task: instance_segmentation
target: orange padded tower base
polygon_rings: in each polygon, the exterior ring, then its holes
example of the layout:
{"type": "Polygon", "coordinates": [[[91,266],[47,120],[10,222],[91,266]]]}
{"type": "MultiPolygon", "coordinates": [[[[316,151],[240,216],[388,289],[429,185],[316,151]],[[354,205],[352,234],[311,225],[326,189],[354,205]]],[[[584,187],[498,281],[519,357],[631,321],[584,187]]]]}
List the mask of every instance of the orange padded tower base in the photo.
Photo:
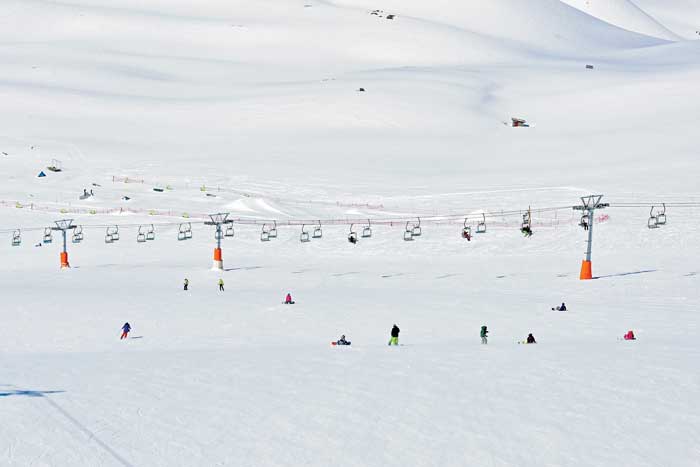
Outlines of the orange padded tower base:
{"type": "Polygon", "coordinates": [[[214,251],[214,258],[213,262],[212,269],[216,269],[223,270],[222,250],[219,248],[215,248],[214,251]]]}
{"type": "Polygon", "coordinates": [[[62,269],[71,267],[70,266],[68,260],[68,256],[67,252],[62,252],[60,253],[61,267],[62,269]]]}
{"type": "Polygon", "coordinates": [[[583,260],[582,263],[580,273],[580,280],[589,280],[593,278],[592,275],[592,262],[590,261],[583,260]]]}

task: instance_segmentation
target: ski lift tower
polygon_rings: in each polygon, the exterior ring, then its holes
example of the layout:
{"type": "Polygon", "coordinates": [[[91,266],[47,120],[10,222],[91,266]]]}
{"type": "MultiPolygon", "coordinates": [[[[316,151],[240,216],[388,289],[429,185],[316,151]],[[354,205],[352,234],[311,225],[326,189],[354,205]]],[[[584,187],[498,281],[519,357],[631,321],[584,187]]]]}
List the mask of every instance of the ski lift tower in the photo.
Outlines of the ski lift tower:
{"type": "Polygon", "coordinates": [[[211,220],[206,222],[205,225],[212,225],[216,227],[215,236],[217,243],[214,253],[212,270],[223,270],[223,265],[221,245],[221,241],[224,235],[222,229],[222,225],[228,224],[232,224],[234,220],[228,220],[229,213],[219,213],[215,214],[210,214],[209,216],[211,220]]]}
{"type": "Polygon", "coordinates": [[[582,217],[587,216],[587,227],[588,235],[586,255],[585,259],[582,262],[580,273],[580,280],[589,280],[593,278],[592,273],[592,265],[591,261],[592,245],[594,218],[594,213],[596,209],[602,209],[610,206],[608,203],[601,203],[602,195],[590,195],[585,197],[581,197],[582,205],[573,207],[573,210],[582,211],[582,217]]]}
{"type": "Polygon", "coordinates": [[[51,230],[58,231],[62,232],[63,243],[62,250],[60,254],[61,269],[71,268],[70,267],[68,259],[67,246],[67,231],[76,229],[77,225],[73,225],[73,219],[62,219],[64,220],[55,221],[56,227],[51,227],[51,230]]]}

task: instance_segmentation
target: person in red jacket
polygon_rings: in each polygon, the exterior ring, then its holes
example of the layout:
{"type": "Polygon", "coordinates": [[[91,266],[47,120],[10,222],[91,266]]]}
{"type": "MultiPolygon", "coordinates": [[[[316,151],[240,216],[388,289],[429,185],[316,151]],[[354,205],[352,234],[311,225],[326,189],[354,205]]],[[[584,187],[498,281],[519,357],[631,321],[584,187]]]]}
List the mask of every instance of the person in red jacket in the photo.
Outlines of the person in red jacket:
{"type": "Polygon", "coordinates": [[[286,296],[284,304],[295,304],[295,303],[292,299],[292,297],[290,293],[289,292],[286,296]]]}
{"type": "Polygon", "coordinates": [[[624,336],[624,340],[636,340],[636,338],[632,330],[629,330],[624,336]]]}

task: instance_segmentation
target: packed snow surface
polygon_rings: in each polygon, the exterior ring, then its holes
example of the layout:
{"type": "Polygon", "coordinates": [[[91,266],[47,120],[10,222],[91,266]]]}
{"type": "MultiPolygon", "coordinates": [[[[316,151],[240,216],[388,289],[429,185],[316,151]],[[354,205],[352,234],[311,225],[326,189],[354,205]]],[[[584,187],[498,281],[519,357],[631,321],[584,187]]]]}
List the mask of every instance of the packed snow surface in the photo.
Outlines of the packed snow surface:
{"type": "Polygon", "coordinates": [[[700,353],[699,148],[700,10],[691,0],[464,0],[326,0],[207,1],[3,0],[0,18],[0,213],[0,285],[0,466],[503,466],[692,467],[700,463],[700,353]],[[593,281],[578,280],[587,234],[580,226],[579,197],[599,193],[611,206],[594,214],[593,281]],[[85,241],[67,244],[71,269],[59,270],[60,231],[44,244],[44,228],[65,217],[82,227],[85,241]],[[236,235],[223,238],[224,271],[211,270],[214,228],[202,223],[216,212],[230,212],[236,235]],[[666,202],[667,224],[652,230],[646,225],[666,202]],[[528,207],[532,207],[532,238],[518,232],[528,207]],[[401,328],[399,347],[386,346],[393,323],[401,328]],[[422,236],[404,242],[404,234],[421,218],[422,236]],[[310,235],[320,226],[323,237],[300,243],[301,225],[310,235]],[[261,234],[277,225],[278,237],[261,243],[261,234]],[[348,348],[329,345],[343,334],[353,343],[348,348]],[[489,327],[489,345],[480,345],[480,326],[489,327]],[[129,339],[118,340],[126,321],[133,327],[129,339]],[[511,128],[511,118],[526,119],[530,127],[511,128]],[[473,229],[471,242],[460,237],[465,225],[473,229]],[[361,235],[356,246],[346,240],[351,230],[361,235]],[[104,242],[117,225],[120,240],[104,242]],[[137,242],[151,227],[156,239],[137,242]],[[532,332],[538,344],[519,345],[532,332]],[[486,233],[475,233],[479,220],[486,222],[486,233]],[[281,304],[289,291],[297,304],[281,304]],[[637,341],[620,340],[631,329],[637,341]],[[566,313],[551,310],[566,301],[566,313]],[[177,240],[189,228],[193,238],[177,240]]]}

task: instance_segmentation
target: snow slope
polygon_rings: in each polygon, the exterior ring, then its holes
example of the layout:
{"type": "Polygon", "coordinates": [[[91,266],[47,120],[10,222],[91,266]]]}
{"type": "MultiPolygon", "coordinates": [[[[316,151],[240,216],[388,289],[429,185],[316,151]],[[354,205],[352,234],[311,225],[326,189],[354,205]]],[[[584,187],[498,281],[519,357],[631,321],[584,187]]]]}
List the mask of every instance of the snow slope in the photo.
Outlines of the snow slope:
{"type": "Polygon", "coordinates": [[[698,306],[700,194],[697,187],[699,41],[686,40],[694,6],[681,0],[612,2],[510,1],[208,1],[5,0],[0,18],[0,100],[0,285],[0,466],[325,466],[338,463],[367,466],[695,466],[700,456],[698,306]],[[577,279],[586,239],[573,204],[595,192],[612,204],[594,224],[594,281],[577,279]],[[68,245],[72,269],[58,271],[59,238],[42,245],[43,228],[66,216],[84,227],[85,241],[68,245]],[[209,271],[215,240],[205,214],[222,211],[238,219],[234,238],[224,238],[224,272],[209,271]],[[668,225],[647,229],[651,206],[667,201],[668,225]],[[473,229],[484,211],[488,230],[467,242],[460,237],[465,215],[473,229]],[[411,242],[402,241],[407,219],[422,218],[423,236],[411,242]],[[527,207],[555,209],[534,212],[531,239],[517,232],[527,207]],[[300,220],[308,232],[322,218],[323,238],[300,243],[300,220]],[[361,230],[370,221],[374,235],[352,246],[346,239],[350,229],[361,230]],[[278,239],[260,242],[261,224],[277,221],[278,239]],[[138,227],[154,224],[156,240],[137,244],[138,227]],[[386,347],[392,323],[400,326],[402,347],[386,347]],[[105,244],[106,228],[119,224],[121,240],[105,244]],[[118,341],[119,329],[126,320],[134,327],[130,340],[118,341]],[[504,126],[515,115],[534,124],[529,129],[504,126]],[[178,228],[191,222],[193,239],[177,241],[178,228]],[[479,345],[478,330],[485,323],[491,331],[488,346],[479,345]],[[328,345],[343,333],[354,343],[349,349],[328,345]],[[532,331],[539,341],[535,347],[517,344],[532,331]],[[63,161],[63,173],[46,171],[53,158],[63,161]],[[640,337],[635,343],[618,340],[630,328],[640,337]],[[10,246],[13,230],[21,229],[22,245],[10,246]],[[287,291],[298,301],[293,307],[280,304],[287,291]],[[565,300],[570,312],[550,311],[565,300]],[[96,195],[79,200],[84,188],[96,195]]]}

